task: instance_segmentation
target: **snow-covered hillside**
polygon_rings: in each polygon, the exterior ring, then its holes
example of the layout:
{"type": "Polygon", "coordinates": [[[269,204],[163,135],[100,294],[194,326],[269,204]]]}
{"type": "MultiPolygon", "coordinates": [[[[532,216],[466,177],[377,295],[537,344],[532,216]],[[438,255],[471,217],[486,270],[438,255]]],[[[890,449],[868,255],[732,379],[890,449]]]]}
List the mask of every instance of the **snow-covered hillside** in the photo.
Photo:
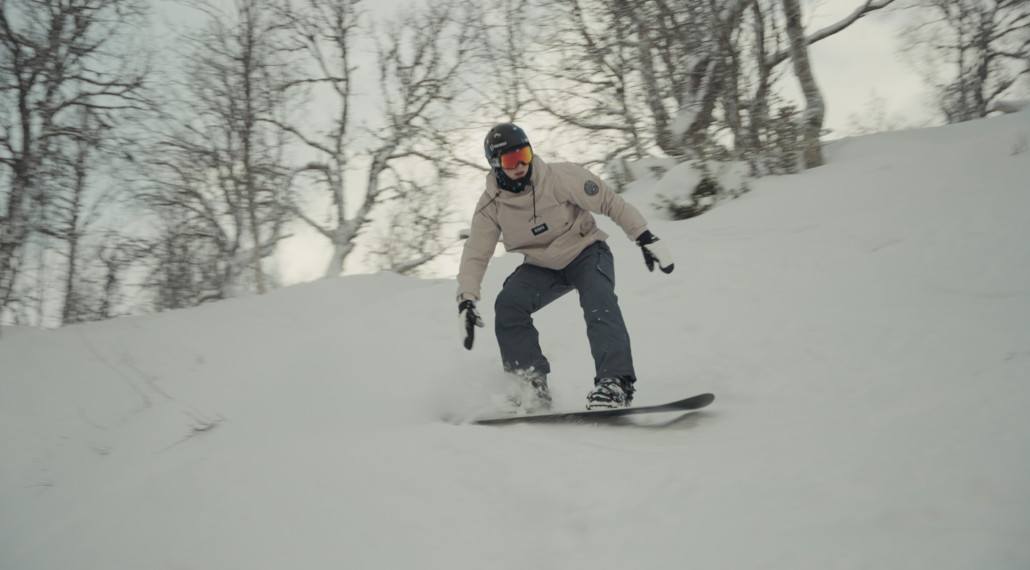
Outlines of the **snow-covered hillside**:
{"type": "MultiPolygon", "coordinates": [[[[487,324],[471,353],[458,344],[453,280],[424,281],[385,274],[316,282],[194,309],[45,331],[5,328],[0,349],[0,567],[6,570],[455,568],[956,569],[1027,569],[1030,565],[1030,156],[1030,112],[953,126],[846,139],[829,145],[827,166],[798,175],[757,180],[752,192],[691,221],[665,221],[650,207],[661,184],[636,182],[624,196],[643,210],[678,258],[674,274],[647,273],[637,248],[605,219],[616,258],[620,299],[634,342],[640,406],[713,391],[716,403],[667,427],[524,425],[499,428],[441,421],[444,416],[471,417],[495,406],[506,388],[492,331],[492,303],[481,303],[487,324]]],[[[557,407],[581,409],[593,372],[578,305],[572,294],[538,315],[557,407]]],[[[483,288],[489,300],[521,259],[508,255],[494,259],[483,288]]]]}

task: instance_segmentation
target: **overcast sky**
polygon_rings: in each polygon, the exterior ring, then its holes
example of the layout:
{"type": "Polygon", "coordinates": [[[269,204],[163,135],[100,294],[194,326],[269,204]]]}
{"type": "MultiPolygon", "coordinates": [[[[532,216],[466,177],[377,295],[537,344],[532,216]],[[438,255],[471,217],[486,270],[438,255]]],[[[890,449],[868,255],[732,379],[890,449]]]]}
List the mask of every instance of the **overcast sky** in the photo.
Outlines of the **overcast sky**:
{"type": "MultiPolygon", "coordinates": [[[[905,123],[922,125],[934,119],[924,96],[926,91],[921,78],[898,54],[898,32],[903,14],[889,8],[864,17],[846,30],[813,45],[810,50],[815,75],[827,103],[826,127],[834,131],[830,138],[837,138],[846,134],[849,114],[861,112],[874,92],[888,100],[890,113],[905,117],[905,123]]],[[[810,4],[808,32],[814,31],[841,20],[863,3],[858,0],[824,0],[817,5],[810,4]]]]}

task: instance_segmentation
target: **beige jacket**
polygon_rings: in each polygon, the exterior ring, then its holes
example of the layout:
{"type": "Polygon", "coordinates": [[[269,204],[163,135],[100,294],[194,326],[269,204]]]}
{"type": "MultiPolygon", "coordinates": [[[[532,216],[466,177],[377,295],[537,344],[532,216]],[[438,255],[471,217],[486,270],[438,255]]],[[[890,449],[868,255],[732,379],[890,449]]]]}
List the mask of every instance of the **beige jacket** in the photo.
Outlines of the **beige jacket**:
{"type": "Polygon", "coordinates": [[[609,236],[597,228],[592,212],[608,216],[624,230],[630,239],[634,239],[647,229],[647,223],[638,210],[627,203],[606,184],[586,169],[570,163],[547,164],[538,157],[533,157],[531,185],[518,194],[499,189],[493,171],[487,175],[486,189],[479,201],[472,219],[471,234],[465,243],[459,269],[457,298],[459,302],[465,299],[479,300],[481,283],[498,241],[503,238],[506,251],[524,254],[526,263],[556,270],[563,269],[592,243],[604,240],[609,236]]]}

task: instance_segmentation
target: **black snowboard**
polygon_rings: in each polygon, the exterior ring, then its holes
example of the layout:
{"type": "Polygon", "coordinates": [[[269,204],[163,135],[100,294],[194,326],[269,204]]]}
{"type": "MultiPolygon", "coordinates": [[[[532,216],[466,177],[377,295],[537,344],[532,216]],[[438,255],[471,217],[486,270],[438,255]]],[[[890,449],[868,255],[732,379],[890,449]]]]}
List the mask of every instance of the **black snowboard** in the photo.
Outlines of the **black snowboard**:
{"type": "Polygon", "coordinates": [[[501,417],[477,420],[472,423],[478,424],[491,425],[534,422],[541,423],[588,423],[596,420],[603,421],[630,415],[660,412],[686,412],[704,408],[713,402],[716,397],[712,394],[703,394],[666,404],[648,406],[595,410],[589,410],[519,415],[509,415],[501,417]]]}

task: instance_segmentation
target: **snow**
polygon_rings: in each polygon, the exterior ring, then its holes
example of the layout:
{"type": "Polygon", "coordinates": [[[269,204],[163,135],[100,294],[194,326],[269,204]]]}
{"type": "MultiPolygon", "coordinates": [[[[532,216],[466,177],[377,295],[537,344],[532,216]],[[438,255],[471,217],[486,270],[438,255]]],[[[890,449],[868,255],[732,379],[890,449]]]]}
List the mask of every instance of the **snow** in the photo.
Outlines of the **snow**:
{"type": "MultiPolygon", "coordinates": [[[[1030,114],[1020,113],[960,125],[842,139],[826,148],[827,165],[802,174],[752,180],[753,191],[686,222],[667,221],[650,207],[670,181],[635,182],[622,196],[641,207],[677,258],[674,274],[647,273],[638,250],[607,220],[601,221],[616,257],[620,301],[634,341],[640,406],[713,391],[716,403],[667,427],[526,425],[491,427],[441,421],[488,413],[508,389],[499,368],[491,302],[480,303],[485,321],[472,352],[464,351],[455,333],[454,280],[427,281],[383,274],[324,280],[197,308],[43,331],[3,328],[0,363],[0,569],[560,568],[1023,569],[1030,567],[1030,228],[1030,153],[1013,144],[1030,132],[1030,114]]],[[[581,408],[594,371],[574,293],[537,314],[557,407],[581,408]]],[[[482,289],[489,300],[521,260],[508,254],[494,259],[482,289]]]]}
{"type": "Polygon", "coordinates": [[[1030,108],[1030,100],[998,100],[993,106],[992,111],[998,111],[1004,113],[1013,113],[1022,112],[1030,108]]]}

